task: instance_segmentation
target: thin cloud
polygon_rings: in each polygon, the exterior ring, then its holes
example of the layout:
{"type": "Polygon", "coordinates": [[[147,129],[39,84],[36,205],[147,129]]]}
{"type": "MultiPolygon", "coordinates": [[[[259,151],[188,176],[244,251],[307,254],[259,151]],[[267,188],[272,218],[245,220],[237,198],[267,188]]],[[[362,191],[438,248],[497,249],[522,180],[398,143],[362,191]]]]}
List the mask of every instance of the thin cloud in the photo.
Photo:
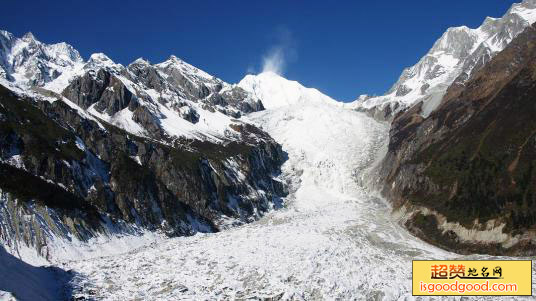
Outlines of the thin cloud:
{"type": "Polygon", "coordinates": [[[286,69],[288,63],[296,59],[297,56],[295,48],[295,41],[293,37],[291,32],[285,27],[279,27],[276,31],[274,36],[275,38],[275,42],[273,46],[263,55],[262,60],[262,72],[273,72],[280,75],[283,75],[286,69]]]}

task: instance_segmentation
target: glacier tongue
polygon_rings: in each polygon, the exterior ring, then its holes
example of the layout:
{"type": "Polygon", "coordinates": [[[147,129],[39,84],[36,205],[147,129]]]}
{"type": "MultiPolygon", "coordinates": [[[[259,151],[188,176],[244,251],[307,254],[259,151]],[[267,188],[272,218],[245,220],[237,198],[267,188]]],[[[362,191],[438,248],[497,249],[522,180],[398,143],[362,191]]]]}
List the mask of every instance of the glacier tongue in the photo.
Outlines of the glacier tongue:
{"type": "Polygon", "coordinates": [[[282,178],[289,183],[291,192],[285,200],[285,208],[272,212],[256,222],[217,233],[159,240],[134,250],[125,249],[123,254],[80,259],[60,264],[63,270],[72,270],[75,276],[71,281],[74,291],[74,298],[117,300],[134,299],[167,300],[201,300],[244,299],[311,300],[327,299],[358,300],[411,300],[411,262],[415,259],[489,258],[485,256],[459,256],[431,246],[409,234],[391,217],[391,207],[360,184],[369,177],[368,171],[383,151],[388,134],[388,125],[340,105],[319,101],[306,101],[249,114],[246,119],[265,130],[282,144],[289,157],[282,169],[282,178]]]}
{"type": "Polygon", "coordinates": [[[365,170],[372,164],[388,134],[387,125],[379,123],[362,113],[349,110],[337,105],[319,102],[307,102],[249,114],[248,119],[268,132],[280,143],[288,154],[288,160],[283,167],[283,177],[290,183],[291,193],[286,200],[286,208],[272,213],[255,223],[213,234],[199,234],[192,237],[175,238],[125,254],[69,263],[67,267],[81,273],[76,296],[88,296],[92,291],[97,298],[116,300],[127,298],[158,299],[238,299],[278,297],[297,300],[328,299],[394,299],[411,295],[409,275],[413,258],[451,258],[451,254],[427,245],[406,232],[390,217],[390,208],[381,200],[373,196],[358,184],[357,178],[365,176],[365,170]]]}

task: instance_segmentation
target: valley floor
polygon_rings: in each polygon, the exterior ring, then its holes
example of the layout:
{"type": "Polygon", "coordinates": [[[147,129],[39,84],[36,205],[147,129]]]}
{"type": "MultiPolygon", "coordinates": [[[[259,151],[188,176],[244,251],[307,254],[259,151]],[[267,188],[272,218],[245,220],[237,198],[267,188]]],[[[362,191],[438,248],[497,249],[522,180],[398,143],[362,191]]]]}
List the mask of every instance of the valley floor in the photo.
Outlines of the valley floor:
{"type": "Polygon", "coordinates": [[[218,233],[164,240],[125,254],[64,263],[63,269],[73,269],[77,274],[74,281],[76,296],[91,299],[122,300],[196,300],[273,298],[294,300],[351,299],[382,300],[411,299],[411,260],[416,259],[451,259],[459,256],[433,247],[413,237],[393,220],[388,205],[359,185],[371,165],[380,153],[387,136],[388,127],[362,114],[333,105],[321,104],[301,105],[263,111],[248,117],[260,125],[282,145],[289,158],[283,167],[284,177],[291,185],[291,194],[286,198],[286,208],[271,213],[257,222],[218,233]]]}

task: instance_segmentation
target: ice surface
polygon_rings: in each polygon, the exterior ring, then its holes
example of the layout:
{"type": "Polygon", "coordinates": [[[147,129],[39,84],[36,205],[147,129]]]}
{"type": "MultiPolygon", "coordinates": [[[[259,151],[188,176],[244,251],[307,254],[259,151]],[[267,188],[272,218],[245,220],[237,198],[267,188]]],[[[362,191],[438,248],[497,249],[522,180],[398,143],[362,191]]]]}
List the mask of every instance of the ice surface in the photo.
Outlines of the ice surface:
{"type": "MultiPolygon", "coordinates": [[[[487,258],[486,256],[459,256],[429,245],[414,237],[398,224],[386,202],[361,185],[371,165],[383,154],[388,133],[388,125],[378,122],[364,114],[327,101],[302,101],[247,115],[245,120],[257,124],[281,143],[289,158],[283,166],[283,179],[290,184],[290,194],[284,201],[286,207],[271,213],[254,223],[216,233],[169,239],[148,233],[89,242],[75,246],[59,241],[52,241],[50,246],[57,246],[53,253],[58,254],[56,265],[63,270],[72,270],[76,276],[70,280],[76,297],[109,300],[202,300],[279,298],[283,300],[411,300],[411,263],[413,259],[487,258]]],[[[53,292],[46,281],[35,286],[49,295],[53,292]]],[[[11,291],[1,287],[0,291],[11,291]]]]}

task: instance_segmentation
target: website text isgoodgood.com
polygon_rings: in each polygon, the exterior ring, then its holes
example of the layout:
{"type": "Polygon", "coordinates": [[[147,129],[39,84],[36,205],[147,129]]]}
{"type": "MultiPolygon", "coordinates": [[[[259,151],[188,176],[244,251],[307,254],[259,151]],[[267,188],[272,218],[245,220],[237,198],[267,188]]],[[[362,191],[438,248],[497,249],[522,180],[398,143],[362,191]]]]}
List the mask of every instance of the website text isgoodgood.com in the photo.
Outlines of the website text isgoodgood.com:
{"type": "Polygon", "coordinates": [[[421,293],[427,293],[432,294],[438,292],[449,292],[458,293],[462,294],[466,292],[471,292],[475,293],[482,292],[517,292],[517,284],[513,283],[494,283],[490,284],[489,281],[478,283],[459,283],[457,280],[453,283],[426,283],[421,281],[419,286],[421,293]]]}

